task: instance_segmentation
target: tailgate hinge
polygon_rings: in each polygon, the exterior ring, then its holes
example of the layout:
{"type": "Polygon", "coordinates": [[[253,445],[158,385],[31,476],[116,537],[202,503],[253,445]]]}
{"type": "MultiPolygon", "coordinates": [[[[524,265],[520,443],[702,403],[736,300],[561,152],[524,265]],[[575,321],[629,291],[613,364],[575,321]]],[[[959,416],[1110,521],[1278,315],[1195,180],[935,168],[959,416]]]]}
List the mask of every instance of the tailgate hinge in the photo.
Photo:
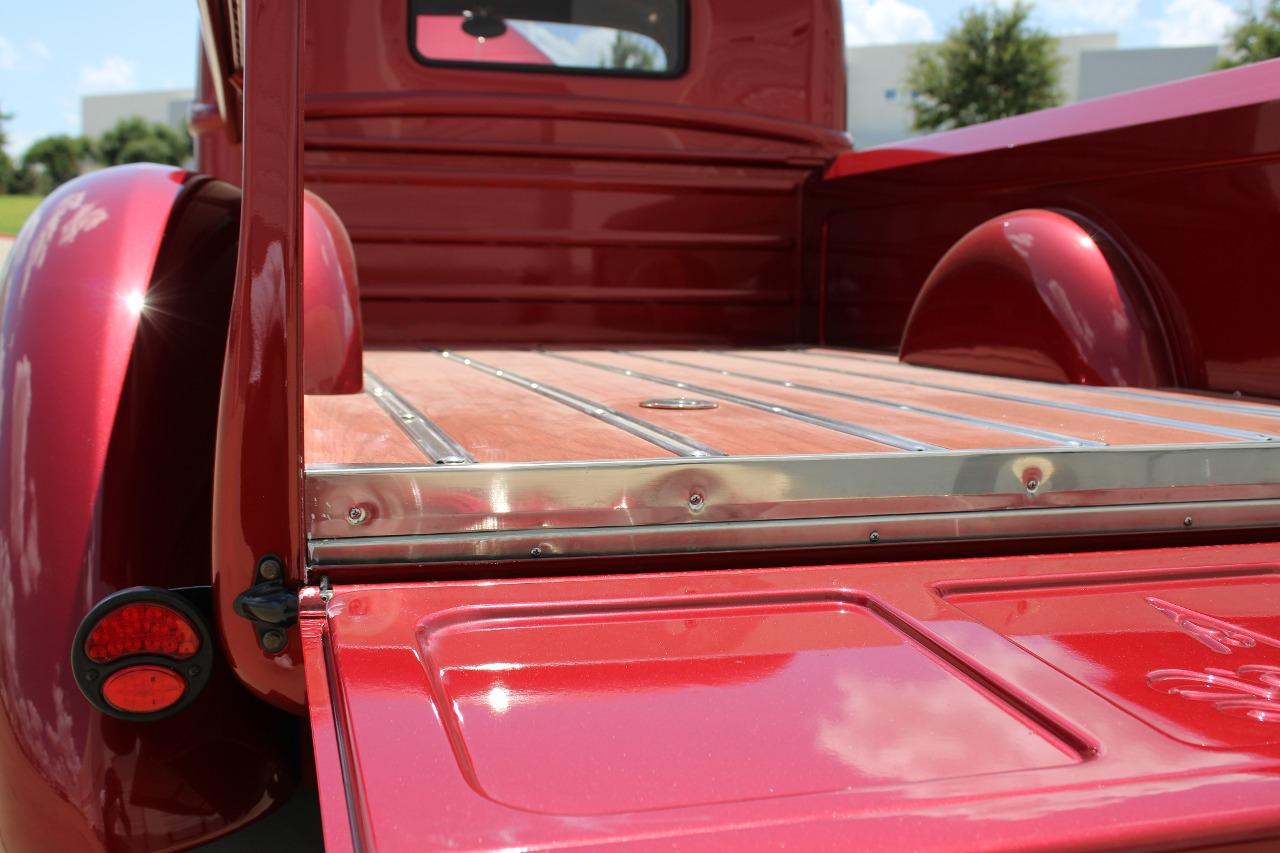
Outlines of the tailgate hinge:
{"type": "Polygon", "coordinates": [[[272,654],[277,654],[285,650],[288,645],[286,630],[298,622],[298,597],[296,593],[286,588],[283,581],[283,563],[275,556],[266,556],[259,561],[256,577],[257,583],[237,596],[233,603],[235,613],[253,623],[257,630],[260,647],[272,654]]]}

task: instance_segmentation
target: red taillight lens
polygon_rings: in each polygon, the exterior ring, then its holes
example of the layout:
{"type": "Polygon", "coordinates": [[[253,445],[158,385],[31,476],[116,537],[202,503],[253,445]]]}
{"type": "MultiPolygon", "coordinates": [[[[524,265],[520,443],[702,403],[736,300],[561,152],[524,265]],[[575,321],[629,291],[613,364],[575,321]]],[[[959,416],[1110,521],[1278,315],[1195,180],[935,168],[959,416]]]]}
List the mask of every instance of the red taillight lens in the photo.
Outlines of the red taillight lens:
{"type": "Polygon", "coordinates": [[[102,698],[118,711],[139,714],[150,714],[169,708],[181,699],[186,690],[186,684],[182,677],[173,671],[163,667],[142,665],[130,667],[116,671],[105,680],[102,687],[102,698]]]}
{"type": "Polygon", "coordinates": [[[100,600],[83,618],[71,644],[71,667],[77,685],[87,700],[101,712],[119,719],[139,722],[162,719],[178,713],[196,701],[209,681],[214,664],[214,645],[208,626],[212,590],[204,586],[173,590],[144,585],[117,591],[100,600]]]}
{"type": "Polygon", "coordinates": [[[151,603],[131,603],[109,612],[94,626],[85,642],[85,654],[93,662],[103,664],[129,655],[159,655],[178,660],[190,659],[199,649],[200,640],[195,628],[185,616],[164,605],[151,603]]]}

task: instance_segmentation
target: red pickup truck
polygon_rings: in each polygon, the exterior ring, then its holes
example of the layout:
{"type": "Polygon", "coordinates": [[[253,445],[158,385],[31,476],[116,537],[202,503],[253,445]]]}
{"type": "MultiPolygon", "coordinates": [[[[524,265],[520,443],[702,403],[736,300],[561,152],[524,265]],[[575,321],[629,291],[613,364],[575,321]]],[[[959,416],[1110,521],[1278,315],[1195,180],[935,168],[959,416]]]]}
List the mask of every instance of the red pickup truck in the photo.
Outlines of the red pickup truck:
{"type": "Polygon", "coordinates": [[[185,849],[252,825],[313,779],[330,851],[566,847],[1259,850],[1280,846],[1280,292],[1280,63],[1264,64],[861,152],[846,137],[841,15],[838,0],[399,0],[204,0],[196,170],[139,165],[94,172],[50,195],[18,238],[0,284],[0,840],[7,851],[185,849]]]}

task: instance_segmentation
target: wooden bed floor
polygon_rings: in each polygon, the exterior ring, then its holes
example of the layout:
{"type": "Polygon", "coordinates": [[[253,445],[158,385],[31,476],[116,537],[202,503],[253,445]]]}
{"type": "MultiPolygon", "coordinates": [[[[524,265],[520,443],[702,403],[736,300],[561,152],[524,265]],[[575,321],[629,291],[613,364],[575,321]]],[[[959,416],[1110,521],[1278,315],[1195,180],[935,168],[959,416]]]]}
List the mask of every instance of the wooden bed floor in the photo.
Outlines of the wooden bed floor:
{"type": "Polygon", "coordinates": [[[365,352],[366,392],[361,394],[305,399],[305,454],[307,465],[526,463],[692,457],[859,453],[1210,444],[1280,440],[1280,406],[1181,392],[1092,388],[1013,380],[909,366],[883,355],[827,349],[785,350],[474,350],[451,352],[387,350],[365,352]],[[694,401],[702,408],[663,408],[675,400],[694,401]]]}

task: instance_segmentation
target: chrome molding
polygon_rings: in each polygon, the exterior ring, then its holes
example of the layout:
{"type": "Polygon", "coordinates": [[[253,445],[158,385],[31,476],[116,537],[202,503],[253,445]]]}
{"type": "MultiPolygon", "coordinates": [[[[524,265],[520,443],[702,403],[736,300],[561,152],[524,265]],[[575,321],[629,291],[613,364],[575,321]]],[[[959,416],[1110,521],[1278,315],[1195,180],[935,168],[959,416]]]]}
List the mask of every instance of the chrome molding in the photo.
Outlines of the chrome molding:
{"type": "Polygon", "coordinates": [[[673,387],[705,396],[713,397],[772,414],[790,418],[835,431],[863,438],[898,449],[918,452],[942,450],[936,445],[829,417],[691,383],[621,367],[601,363],[555,351],[543,351],[544,355],[590,367],[673,387]]]}
{"type": "Polygon", "coordinates": [[[438,464],[449,465],[474,464],[475,460],[465,447],[423,414],[400,397],[385,383],[369,370],[364,370],[365,391],[389,413],[392,418],[425,454],[438,464]]]}
{"type": "Polygon", "coordinates": [[[892,544],[985,540],[1037,536],[1093,536],[1101,534],[1186,531],[1188,518],[1195,529],[1243,529],[1273,527],[1280,523],[1280,501],[1240,501],[1236,502],[1152,504],[1096,508],[1037,509],[1017,512],[1006,511],[674,525],[656,525],[647,527],[500,531],[471,534],[416,535],[314,540],[308,544],[311,568],[363,564],[443,563],[483,560],[523,560],[552,557],[590,557],[818,547],[874,548],[892,544]]]}
{"type": "Polygon", "coordinates": [[[695,440],[646,421],[636,418],[577,395],[481,362],[463,354],[445,351],[438,354],[442,357],[465,365],[533,392],[598,419],[647,441],[663,449],[684,457],[724,457],[723,452],[695,440]]]}
{"type": "Polygon", "coordinates": [[[1089,390],[1111,395],[1153,402],[1267,418],[1280,419],[1280,404],[1233,402],[1210,396],[1191,397],[1192,389],[1182,389],[1163,392],[1134,388],[1097,387],[1089,390]]]}
{"type": "Polygon", "coordinates": [[[1035,450],[963,451],[898,454],[875,453],[793,456],[448,466],[330,466],[309,468],[306,475],[306,514],[310,539],[457,534],[483,541],[498,531],[522,530],[547,534],[556,529],[623,527],[630,533],[655,525],[759,522],[769,520],[986,512],[1022,513],[1030,510],[1221,501],[1280,500],[1280,449],[1272,445],[1234,443],[1142,448],[1048,448],[1035,450]]]}
{"type": "MultiPolygon", "coordinates": [[[[1199,422],[1090,405],[1047,400],[1037,397],[1003,392],[980,390],[889,375],[809,364],[801,365],[794,362],[768,358],[760,355],[716,350],[718,354],[796,368],[808,369],[910,385],[1001,400],[1161,426],[1176,428],[1251,442],[1280,442],[1280,435],[1233,428],[1199,422]]],[[[912,365],[900,365],[916,371],[929,374],[946,374],[946,371],[912,365]]],[[[802,354],[840,360],[846,356],[806,351],[802,354]]],[[[1012,383],[1048,385],[1052,383],[1034,383],[1003,377],[986,377],[1012,383]]],[[[865,363],[877,363],[851,353],[847,358],[865,363]]]]}
{"type": "Polygon", "coordinates": [[[625,354],[639,358],[694,369],[714,372],[724,375],[777,386],[855,401],[908,413],[921,414],[978,426],[1007,433],[1045,440],[1063,446],[1088,447],[1103,447],[1106,443],[1058,433],[967,415],[915,404],[900,403],[878,397],[856,394],[794,381],[769,378],[755,374],[699,365],[635,351],[627,350],[625,354]]]}

